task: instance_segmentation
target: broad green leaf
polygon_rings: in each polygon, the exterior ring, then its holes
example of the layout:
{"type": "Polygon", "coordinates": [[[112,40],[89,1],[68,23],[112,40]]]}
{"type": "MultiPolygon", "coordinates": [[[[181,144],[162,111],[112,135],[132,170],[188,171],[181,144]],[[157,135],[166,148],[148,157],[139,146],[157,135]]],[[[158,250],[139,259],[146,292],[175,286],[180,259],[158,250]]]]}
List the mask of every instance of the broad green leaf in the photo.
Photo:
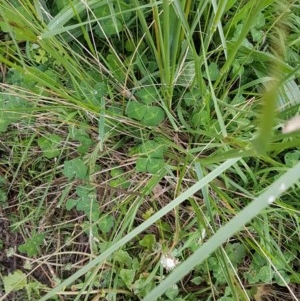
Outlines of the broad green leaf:
{"type": "Polygon", "coordinates": [[[122,279],[128,288],[131,289],[131,287],[132,287],[135,276],[135,270],[131,269],[121,269],[120,274],[121,279],[122,279]]]}
{"type": "Polygon", "coordinates": [[[204,116],[203,112],[199,111],[200,112],[196,112],[192,115],[191,122],[191,123],[194,128],[198,128],[202,126],[201,125],[205,124],[204,123],[202,119],[203,119],[203,114],[204,116]]]}
{"type": "Polygon", "coordinates": [[[76,207],[77,204],[79,200],[78,199],[74,200],[76,199],[68,199],[66,203],[66,209],[69,210],[74,209],[72,208],[76,207]]]}
{"type": "Polygon", "coordinates": [[[103,82],[99,82],[95,84],[88,81],[82,81],[79,87],[78,93],[81,97],[85,98],[88,102],[90,104],[98,108],[100,108],[101,100],[103,96],[107,93],[107,85],[103,82]]]}
{"type": "Polygon", "coordinates": [[[120,263],[128,267],[130,267],[132,262],[132,258],[131,257],[128,253],[127,251],[119,250],[114,253],[113,257],[115,261],[120,263]]]}
{"type": "Polygon", "coordinates": [[[100,20],[110,15],[110,10],[109,5],[105,4],[106,5],[103,5],[94,9],[93,12],[97,19],[101,19],[100,20]]]}
{"type": "Polygon", "coordinates": [[[144,125],[149,126],[155,126],[160,124],[165,118],[165,113],[163,109],[159,107],[144,104],[134,101],[128,103],[126,112],[128,117],[132,118],[136,120],[141,121],[144,125]]]}
{"type": "Polygon", "coordinates": [[[17,270],[7,276],[3,276],[3,281],[5,293],[8,293],[13,291],[17,291],[22,289],[26,287],[27,283],[26,274],[19,270],[17,270]]]}
{"type": "Polygon", "coordinates": [[[68,129],[69,135],[70,135],[70,139],[74,140],[78,140],[79,141],[84,138],[89,138],[89,136],[85,129],[81,128],[82,127],[77,127],[73,125],[70,125],[68,129]]]}
{"type": "Polygon", "coordinates": [[[98,223],[98,226],[100,230],[104,233],[106,233],[110,232],[113,226],[114,226],[115,220],[113,216],[111,215],[107,215],[109,216],[102,217],[98,223]]]}
{"type": "Polygon", "coordinates": [[[138,102],[133,101],[128,103],[126,112],[128,117],[136,120],[141,121],[147,113],[147,106],[138,102]]]}
{"type": "MultiPolygon", "coordinates": [[[[61,10],[70,4],[70,0],[58,0],[56,1],[55,2],[56,7],[57,5],[58,10],[61,10]]],[[[71,1],[75,2],[73,0],[71,1]]]]}
{"type": "Polygon", "coordinates": [[[124,21],[129,21],[130,17],[131,18],[133,14],[133,12],[129,10],[132,8],[134,8],[134,6],[133,2],[125,0],[119,0],[115,2],[116,8],[115,6],[116,15],[117,13],[119,17],[120,15],[120,19],[124,21]]]}
{"type": "Polygon", "coordinates": [[[151,158],[148,162],[147,167],[147,171],[150,173],[155,174],[162,170],[165,166],[165,163],[163,159],[157,158],[151,158]]]}
{"type": "Polygon", "coordinates": [[[93,144],[93,140],[92,140],[88,137],[81,137],[79,141],[80,143],[80,144],[77,148],[78,152],[82,155],[84,155],[88,152],[90,148],[93,144]]]}
{"type": "Polygon", "coordinates": [[[0,190],[0,206],[2,206],[6,204],[7,198],[7,193],[1,189],[0,190]]]}
{"type": "Polygon", "coordinates": [[[65,161],[64,164],[63,174],[70,180],[74,178],[77,179],[86,179],[87,177],[87,173],[88,169],[84,162],[79,158],[77,158],[67,161],[65,161]]]}
{"type": "Polygon", "coordinates": [[[107,92],[107,86],[105,82],[97,82],[93,88],[94,88],[94,91],[93,92],[95,96],[99,99],[99,103],[100,105],[100,100],[107,92]]]}
{"type": "Polygon", "coordinates": [[[114,77],[121,81],[125,80],[126,70],[125,71],[119,59],[114,54],[110,53],[111,54],[108,54],[106,58],[107,64],[112,73],[114,77]]]}
{"type": "Polygon", "coordinates": [[[165,148],[164,144],[162,144],[158,142],[151,140],[153,141],[147,141],[141,145],[137,148],[137,153],[141,156],[137,159],[136,164],[136,171],[139,172],[148,172],[154,174],[161,170],[163,168],[164,168],[165,163],[163,157],[164,159],[164,154],[165,148]]]}
{"type": "Polygon", "coordinates": [[[124,171],[122,168],[113,168],[110,172],[111,176],[114,177],[118,177],[123,175],[124,171]]]}
{"type": "Polygon", "coordinates": [[[86,214],[90,214],[91,210],[91,198],[87,196],[88,197],[81,197],[78,201],[76,207],[76,208],[78,211],[82,211],[86,213],[86,214]]]}
{"type": "Polygon", "coordinates": [[[142,158],[138,158],[136,162],[136,171],[139,172],[148,172],[154,174],[158,172],[162,169],[164,168],[165,164],[164,160],[159,158],[155,158],[147,157],[148,158],[140,157],[142,158]]]}
{"type": "Polygon", "coordinates": [[[165,294],[169,299],[170,300],[176,300],[174,299],[178,296],[179,292],[179,289],[177,285],[175,285],[177,284],[173,285],[167,289],[167,292],[166,290],[165,294]]]}
{"type": "MultiPolygon", "coordinates": [[[[0,133],[6,131],[9,125],[20,121],[23,113],[26,113],[27,107],[29,107],[29,104],[21,98],[13,95],[9,95],[0,93],[0,133]]],[[[16,74],[19,76],[19,73],[13,73],[16,74]]]]}
{"type": "Polygon", "coordinates": [[[265,15],[261,12],[259,12],[256,16],[255,21],[256,23],[254,25],[255,28],[261,28],[265,25],[266,21],[265,15]]]}
{"type": "Polygon", "coordinates": [[[289,284],[291,281],[291,276],[286,273],[287,272],[283,270],[279,270],[278,273],[274,273],[274,278],[277,284],[280,286],[286,287],[286,284],[289,284]]]}
{"type": "Polygon", "coordinates": [[[29,257],[31,257],[35,256],[39,253],[40,247],[43,244],[45,236],[44,234],[40,233],[41,234],[37,234],[26,240],[26,242],[18,247],[18,249],[20,252],[27,253],[29,257]]]}
{"type": "Polygon", "coordinates": [[[242,263],[246,255],[246,251],[245,246],[241,243],[234,243],[226,245],[225,250],[230,260],[233,265],[237,265],[242,263]]]}
{"type": "Polygon", "coordinates": [[[252,268],[249,268],[249,270],[243,274],[244,278],[246,279],[249,284],[255,284],[259,282],[260,280],[259,281],[258,271],[252,268]]]}
{"type": "Polygon", "coordinates": [[[143,124],[147,126],[156,126],[160,124],[165,118],[165,113],[163,109],[159,107],[155,106],[150,106],[147,108],[147,112],[146,114],[142,120],[143,124]]]}
{"type": "Polygon", "coordinates": [[[125,48],[128,52],[132,52],[135,51],[136,47],[132,40],[126,40],[125,44],[125,48]]]}
{"type": "Polygon", "coordinates": [[[42,49],[38,49],[36,54],[34,54],[34,58],[37,63],[39,63],[43,64],[47,62],[49,60],[47,56],[46,51],[42,49]]]}
{"type": "Polygon", "coordinates": [[[55,134],[51,134],[48,136],[44,136],[39,138],[38,140],[38,144],[42,151],[44,156],[49,159],[59,156],[61,150],[59,146],[60,142],[61,144],[62,139],[61,137],[55,134]]]}
{"type": "Polygon", "coordinates": [[[291,167],[293,166],[299,161],[300,157],[300,151],[298,150],[294,150],[289,152],[284,155],[284,159],[286,166],[291,167]]]}
{"type": "Polygon", "coordinates": [[[22,6],[16,6],[13,10],[9,9],[1,8],[2,13],[5,18],[1,18],[0,26],[3,32],[11,32],[14,36],[17,41],[23,41],[35,42],[37,39],[37,37],[33,30],[34,27],[28,26],[28,22],[32,22],[33,16],[31,13],[22,6]]]}
{"type": "Polygon", "coordinates": [[[213,62],[209,64],[208,68],[207,72],[208,70],[208,75],[204,73],[203,76],[206,78],[210,78],[211,81],[215,81],[219,76],[219,72],[220,73],[218,65],[215,63],[213,62]]]}
{"type": "Polygon", "coordinates": [[[201,276],[197,276],[195,277],[190,280],[193,284],[198,285],[199,285],[203,282],[203,278],[201,276]]]}
{"type": "Polygon", "coordinates": [[[121,168],[113,168],[110,173],[113,178],[113,179],[109,181],[110,185],[110,186],[115,187],[120,187],[124,189],[127,189],[130,185],[130,181],[127,180],[125,176],[123,176],[124,172],[125,171],[121,168]]]}
{"type": "Polygon", "coordinates": [[[154,158],[163,158],[165,149],[165,146],[153,140],[149,140],[151,141],[147,141],[140,146],[140,152],[142,156],[148,156],[154,158]]]}
{"type": "Polygon", "coordinates": [[[147,172],[148,159],[146,158],[138,158],[136,162],[136,171],[139,172],[147,172]]]}
{"type": "Polygon", "coordinates": [[[254,28],[252,30],[251,28],[251,33],[253,41],[258,42],[263,40],[265,34],[262,30],[258,30],[254,28]]]}
{"type": "Polygon", "coordinates": [[[252,257],[252,263],[255,265],[260,267],[265,265],[266,264],[266,260],[262,255],[257,252],[255,252],[252,257]]]}
{"type": "Polygon", "coordinates": [[[148,234],[144,235],[142,239],[139,242],[140,245],[149,249],[152,249],[156,242],[156,239],[154,234],[148,234]]]}
{"type": "Polygon", "coordinates": [[[95,190],[93,186],[88,185],[86,186],[78,186],[76,189],[76,194],[80,197],[89,197],[94,194],[95,194],[95,190]]]}
{"type": "Polygon", "coordinates": [[[100,210],[98,204],[93,201],[91,200],[93,199],[86,199],[81,197],[73,202],[69,204],[68,203],[69,208],[74,205],[75,201],[76,201],[76,210],[81,211],[83,211],[89,220],[94,222],[98,221],[100,214],[100,210]]]}
{"type": "Polygon", "coordinates": [[[108,18],[100,22],[100,26],[97,25],[94,31],[97,36],[101,38],[109,37],[113,35],[118,34],[121,30],[122,32],[122,25],[120,21],[116,18],[114,23],[114,20],[110,18],[108,18]]]}
{"type": "Polygon", "coordinates": [[[76,193],[78,197],[78,199],[74,200],[69,200],[67,203],[68,208],[73,208],[76,203],[76,208],[78,211],[82,211],[85,213],[89,220],[96,221],[99,219],[100,213],[100,209],[98,203],[96,202],[95,191],[94,187],[90,186],[78,186],[76,189],[76,193]]]}
{"type": "Polygon", "coordinates": [[[75,127],[74,125],[73,125],[69,127],[69,131],[70,137],[72,140],[76,140],[80,142],[80,144],[77,149],[79,153],[83,155],[86,154],[90,147],[92,146],[93,142],[89,135],[84,129],[75,127]]]}
{"type": "Polygon", "coordinates": [[[269,266],[264,266],[260,268],[258,275],[259,278],[262,282],[267,284],[272,282],[273,274],[273,272],[269,266]]]}
{"type": "Polygon", "coordinates": [[[84,232],[89,236],[91,235],[96,238],[99,239],[99,232],[96,223],[91,223],[91,218],[89,221],[85,221],[80,224],[81,227],[84,232]]]}
{"type": "Polygon", "coordinates": [[[155,87],[151,86],[150,87],[146,87],[141,89],[135,93],[135,96],[139,99],[145,104],[149,104],[153,103],[156,99],[157,95],[157,91],[155,87]]]}

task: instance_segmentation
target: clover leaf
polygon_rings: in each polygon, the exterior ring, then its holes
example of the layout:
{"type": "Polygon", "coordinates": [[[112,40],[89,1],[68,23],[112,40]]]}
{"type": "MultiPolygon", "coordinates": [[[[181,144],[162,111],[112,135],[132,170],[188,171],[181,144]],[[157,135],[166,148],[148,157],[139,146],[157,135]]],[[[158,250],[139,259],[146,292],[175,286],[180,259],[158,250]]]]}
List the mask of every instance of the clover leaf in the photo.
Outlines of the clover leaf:
{"type": "Polygon", "coordinates": [[[76,140],[80,142],[80,144],[77,148],[78,152],[83,155],[86,154],[89,149],[93,143],[93,141],[90,137],[89,135],[84,129],[75,127],[74,125],[73,125],[69,127],[69,131],[70,137],[72,140],[76,140]]]}
{"type": "Polygon", "coordinates": [[[146,126],[155,126],[160,124],[165,118],[165,113],[162,108],[155,106],[151,106],[147,108],[147,113],[144,117],[142,121],[146,126]]]}
{"type": "Polygon", "coordinates": [[[144,125],[149,126],[156,126],[160,124],[165,118],[165,113],[163,109],[159,107],[145,104],[137,102],[138,101],[132,101],[128,103],[126,111],[128,117],[142,122],[144,125]]]}
{"type": "Polygon", "coordinates": [[[115,223],[115,219],[112,215],[108,215],[106,216],[101,218],[98,223],[98,226],[101,231],[106,234],[110,232],[115,223]]]}
{"type": "Polygon", "coordinates": [[[95,192],[95,188],[91,186],[78,186],[76,189],[76,193],[78,197],[77,199],[69,199],[66,203],[66,210],[70,210],[76,207],[76,210],[81,211],[85,213],[89,220],[96,221],[99,219],[100,213],[100,209],[98,204],[96,201],[95,192]]]}
{"type": "Polygon", "coordinates": [[[41,233],[33,236],[29,239],[27,239],[25,243],[19,246],[18,249],[20,252],[27,253],[29,257],[31,257],[36,256],[39,252],[40,246],[43,244],[45,236],[45,235],[41,233]]]}
{"type": "Polygon", "coordinates": [[[136,92],[135,94],[137,98],[141,100],[144,104],[152,104],[155,100],[156,99],[155,97],[157,94],[156,88],[154,87],[146,87],[148,88],[143,88],[136,92]]]}
{"type": "Polygon", "coordinates": [[[130,182],[128,181],[124,175],[124,170],[121,168],[113,168],[110,173],[113,179],[109,181],[111,187],[119,187],[125,189],[126,189],[130,186],[130,182]]]}
{"type": "Polygon", "coordinates": [[[61,151],[59,147],[59,145],[62,140],[63,139],[59,136],[55,134],[49,134],[51,135],[40,137],[38,140],[38,144],[41,149],[43,153],[43,156],[49,159],[59,156],[59,155],[61,151]]]}
{"type": "Polygon", "coordinates": [[[164,157],[165,145],[153,140],[152,140],[145,142],[138,147],[136,151],[139,155],[139,157],[136,162],[136,168],[137,172],[148,172],[154,174],[156,173],[163,168],[164,168],[165,163],[164,161],[164,157]]]}
{"type": "Polygon", "coordinates": [[[137,158],[136,167],[136,171],[139,172],[148,172],[152,174],[154,174],[156,173],[163,168],[165,164],[163,159],[160,159],[148,157],[144,158],[143,157],[138,159],[137,158]]]}
{"type": "MultiPolygon", "coordinates": [[[[26,113],[27,109],[25,108],[29,107],[28,102],[25,101],[21,98],[17,96],[11,95],[7,95],[1,94],[0,101],[0,133],[6,131],[9,125],[20,121],[23,113],[26,113]]],[[[22,80],[19,78],[20,74],[16,72],[14,73],[10,73],[11,78],[12,77],[16,76],[16,80],[22,80]]]]}
{"type": "Polygon", "coordinates": [[[135,119],[139,121],[143,120],[143,119],[147,113],[147,106],[141,103],[137,102],[133,101],[135,102],[129,102],[127,106],[127,113],[128,117],[135,119]]]}
{"type": "Polygon", "coordinates": [[[77,179],[86,179],[87,177],[87,173],[88,169],[84,162],[79,158],[77,158],[67,161],[65,161],[64,164],[63,174],[70,180],[74,178],[77,179]]]}

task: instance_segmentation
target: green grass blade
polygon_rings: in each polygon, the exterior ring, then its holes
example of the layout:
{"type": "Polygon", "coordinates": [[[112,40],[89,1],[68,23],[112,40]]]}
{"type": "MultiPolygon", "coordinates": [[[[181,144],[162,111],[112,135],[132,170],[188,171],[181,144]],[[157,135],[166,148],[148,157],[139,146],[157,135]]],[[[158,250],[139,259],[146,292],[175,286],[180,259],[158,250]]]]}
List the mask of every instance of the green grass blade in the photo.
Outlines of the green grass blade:
{"type": "Polygon", "coordinates": [[[98,121],[98,136],[100,143],[100,151],[103,151],[104,140],[105,128],[105,100],[102,96],[101,100],[100,109],[100,115],[98,121]]]}
{"type": "Polygon", "coordinates": [[[223,1],[219,2],[219,5],[217,4],[215,0],[213,0],[212,3],[213,8],[215,13],[215,18],[214,16],[213,24],[211,28],[211,35],[213,35],[217,27],[219,32],[219,33],[223,48],[224,52],[225,58],[227,58],[227,52],[226,41],[221,21],[221,17],[222,17],[228,1],[223,1]]]}
{"type": "MultiPolygon", "coordinates": [[[[226,74],[232,65],[235,58],[243,42],[255,21],[255,16],[262,10],[265,5],[265,1],[259,1],[255,2],[253,1],[249,3],[251,3],[252,7],[250,8],[250,12],[247,19],[243,25],[242,31],[241,31],[240,35],[234,45],[232,45],[231,50],[228,54],[228,58],[220,71],[221,76],[219,78],[220,81],[225,73],[226,74]]],[[[219,83],[218,79],[215,84],[216,85],[220,84],[219,83]]]]}

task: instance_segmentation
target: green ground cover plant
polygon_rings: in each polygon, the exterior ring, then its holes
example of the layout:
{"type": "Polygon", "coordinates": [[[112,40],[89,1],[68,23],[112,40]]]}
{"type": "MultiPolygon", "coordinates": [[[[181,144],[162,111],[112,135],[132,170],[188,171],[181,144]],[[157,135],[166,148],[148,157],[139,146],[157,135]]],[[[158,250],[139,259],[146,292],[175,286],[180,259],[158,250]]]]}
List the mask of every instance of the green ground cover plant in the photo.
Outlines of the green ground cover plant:
{"type": "Polygon", "coordinates": [[[82,300],[207,301],[233,301],[296,300],[300,298],[299,222],[300,136],[299,112],[300,4],[298,0],[228,0],[220,1],[176,0],[170,1],[80,0],[0,0],[0,296],[0,300],[82,300]]]}

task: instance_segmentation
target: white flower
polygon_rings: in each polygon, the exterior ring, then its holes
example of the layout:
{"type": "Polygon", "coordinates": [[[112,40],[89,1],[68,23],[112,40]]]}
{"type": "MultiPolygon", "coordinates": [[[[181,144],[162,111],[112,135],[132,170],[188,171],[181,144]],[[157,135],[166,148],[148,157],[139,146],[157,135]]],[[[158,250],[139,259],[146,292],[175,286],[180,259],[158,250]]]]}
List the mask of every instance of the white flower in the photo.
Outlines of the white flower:
{"type": "Polygon", "coordinates": [[[174,269],[179,263],[179,260],[174,257],[174,256],[167,254],[163,254],[160,261],[161,265],[168,271],[170,271],[174,269]]]}
{"type": "Polygon", "coordinates": [[[282,132],[286,134],[289,133],[300,130],[300,115],[298,115],[292,118],[293,119],[288,120],[284,127],[283,126],[282,132]]]}

